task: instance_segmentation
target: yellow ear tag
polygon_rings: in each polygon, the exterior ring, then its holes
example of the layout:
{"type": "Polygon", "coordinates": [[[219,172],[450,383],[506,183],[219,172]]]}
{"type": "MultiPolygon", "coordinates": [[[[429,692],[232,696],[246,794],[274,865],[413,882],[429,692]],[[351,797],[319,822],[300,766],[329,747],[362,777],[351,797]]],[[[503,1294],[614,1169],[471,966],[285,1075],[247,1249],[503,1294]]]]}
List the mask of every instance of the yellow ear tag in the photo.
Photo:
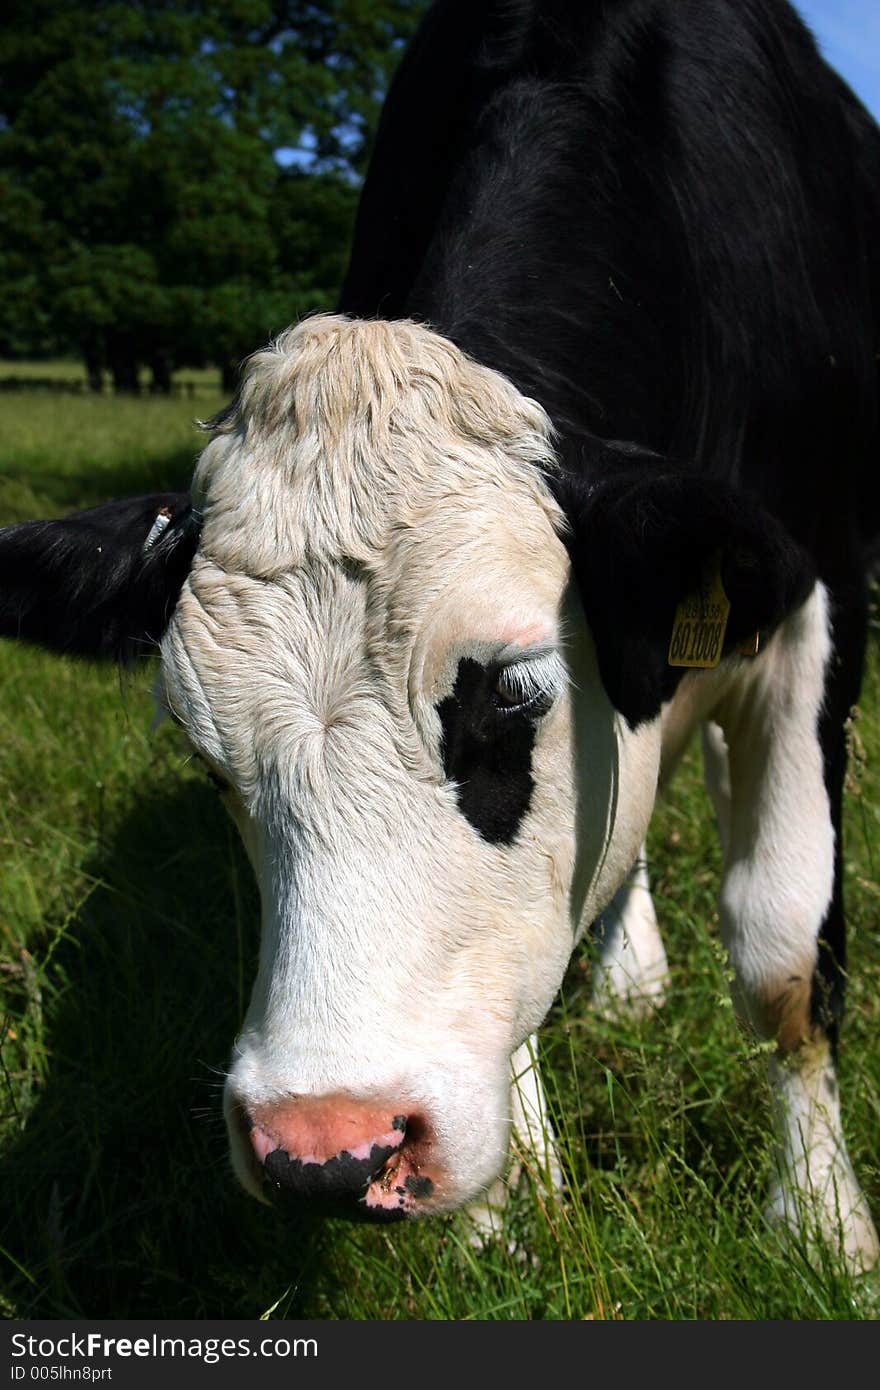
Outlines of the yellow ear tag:
{"type": "Polygon", "coordinates": [[[676,608],[668,654],[668,665],[675,667],[711,669],[717,667],[720,662],[730,608],[730,603],[723,587],[720,571],[720,555],[716,554],[710,562],[699,589],[686,597],[676,608]]]}

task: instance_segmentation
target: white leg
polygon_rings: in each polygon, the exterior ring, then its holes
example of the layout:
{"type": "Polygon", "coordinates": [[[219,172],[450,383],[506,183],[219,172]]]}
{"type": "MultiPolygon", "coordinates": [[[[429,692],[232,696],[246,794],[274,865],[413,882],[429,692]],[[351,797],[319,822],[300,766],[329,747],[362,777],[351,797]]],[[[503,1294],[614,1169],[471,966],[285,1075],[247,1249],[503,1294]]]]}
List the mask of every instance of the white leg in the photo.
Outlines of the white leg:
{"type": "Polygon", "coordinates": [[[555,1142],[555,1136],[549,1119],[544,1091],[539,1069],[537,1050],[537,1035],[533,1034],[514,1054],[511,1060],[512,1083],[511,1088],[512,1116],[514,1144],[520,1151],[522,1162],[548,1192],[559,1194],[563,1191],[563,1179],[555,1142]]]}
{"type": "Polygon", "coordinates": [[[854,1173],[842,1133],[838,1089],[828,1043],[823,1039],[813,1044],[804,1044],[797,1058],[773,1057],[769,1069],[773,1094],[777,1148],[774,1177],[771,1186],[767,1214],[770,1221],[781,1222],[811,1238],[814,1234],[833,1249],[839,1248],[850,1268],[857,1274],[872,1267],[880,1255],[880,1245],[866,1201],[854,1173]]]}
{"type": "Polygon", "coordinates": [[[763,656],[739,675],[715,710],[729,749],[730,813],[720,905],[722,934],[735,972],[734,995],[739,1012],[766,1038],[776,1040],[778,1050],[768,1067],[776,1121],[777,1170],[771,1191],[769,1216],[789,1223],[808,1240],[818,1231],[832,1247],[840,1246],[854,1272],[867,1267],[878,1258],[877,1236],[845,1148],[830,1045],[811,1009],[812,983],[818,957],[818,938],[831,898],[834,870],[834,833],[818,728],[829,648],[826,592],[819,585],[805,605],[781,627],[763,656]]]}
{"type": "Polygon", "coordinates": [[[664,1002],[669,983],[668,965],[650,891],[644,844],[637,862],[626,881],[598,920],[597,927],[601,943],[594,974],[593,1007],[605,1017],[628,1015],[634,1017],[646,1015],[664,1002]]]}
{"type": "Polygon", "coordinates": [[[730,841],[731,789],[728,750],[723,731],[716,723],[710,721],[702,725],[701,732],[703,758],[704,782],[714,807],[721,849],[726,853],[730,841]]]}
{"type": "Polygon", "coordinates": [[[517,1185],[524,1167],[551,1197],[560,1196],[563,1190],[563,1176],[556,1149],[555,1138],[549,1119],[537,1056],[537,1036],[533,1034],[511,1057],[511,1108],[513,1161],[509,1172],[495,1180],[482,1199],[468,1205],[467,1214],[474,1228],[471,1243],[480,1248],[489,1236],[499,1236],[503,1227],[503,1214],[510,1190],[517,1185]]]}

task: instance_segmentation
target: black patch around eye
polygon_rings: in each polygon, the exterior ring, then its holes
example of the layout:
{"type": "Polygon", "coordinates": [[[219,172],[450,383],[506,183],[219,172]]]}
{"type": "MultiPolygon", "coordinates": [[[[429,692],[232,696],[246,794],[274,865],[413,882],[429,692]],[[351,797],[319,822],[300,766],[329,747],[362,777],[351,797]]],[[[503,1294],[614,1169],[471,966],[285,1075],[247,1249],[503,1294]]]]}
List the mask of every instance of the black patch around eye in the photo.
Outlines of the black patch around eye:
{"type": "Polygon", "coordinates": [[[447,777],[456,782],[459,808],[478,833],[490,843],[511,843],[529,807],[534,784],[530,769],[536,729],[532,718],[514,711],[500,712],[493,698],[498,668],[485,666],[470,657],[460,659],[453,693],[436,706],[443,732],[442,756],[447,777]]]}

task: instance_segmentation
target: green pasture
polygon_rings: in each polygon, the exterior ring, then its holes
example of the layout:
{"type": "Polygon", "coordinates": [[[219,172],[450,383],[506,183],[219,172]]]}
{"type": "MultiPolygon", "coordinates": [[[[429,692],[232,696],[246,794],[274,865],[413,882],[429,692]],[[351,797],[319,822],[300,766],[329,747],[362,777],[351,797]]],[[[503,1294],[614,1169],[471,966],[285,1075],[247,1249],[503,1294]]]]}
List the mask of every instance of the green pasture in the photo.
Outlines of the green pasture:
{"type": "MultiPolygon", "coordinates": [[[[0,391],[22,389],[38,391],[44,386],[48,392],[53,388],[62,392],[87,393],[88,379],[84,364],[80,359],[8,360],[0,358],[0,391]]],[[[219,389],[220,375],[215,368],[185,368],[173,374],[173,395],[202,398],[205,394],[216,394],[219,389]]],[[[149,394],[151,374],[146,367],[140,367],[138,374],[139,387],[144,393],[149,394]]],[[[104,393],[111,394],[111,378],[106,371],[103,375],[104,393]]]]}
{"type": "MultiPolygon", "coordinates": [[[[150,666],[125,675],[4,643],[0,656],[0,1313],[28,1318],[301,1317],[364,1319],[869,1319],[880,1312],[880,1274],[851,1282],[832,1253],[814,1254],[764,1225],[761,1213],[769,1155],[765,1052],[733,1017],[715,907],[719,854],[694,752],[655,819],[650,844],[655,901],[665,930],[674,986],[668,1005],[642,1025],[602,1023],[590,1013],[590,948],[575,957],[542,1037],[542,1054],[567,1174],[568,1200],[557,1207],[530,1177],[513,1194],[505,1238],[476,1251],[462,1216],[406,1228],[353,1226],[264,1209],[239,1191],[228,1169],[220,1104],[223,1073],[249,990],[257,951],[258,913],[250,870],[215,794],[168,725],[151,730],[150,666]]],[[[190,398],[122,400],[27,390],[0,396],[0,523],[59,512],[130,492],[186,485],[201,439],[191,420],[222,404],[209,388],[190,398]]],[[[846,814],[851,981],[839,1077],[851,1155],[876,1215],[880,1215],[880,834],[880,664],[876,624],[846,814]]]]}

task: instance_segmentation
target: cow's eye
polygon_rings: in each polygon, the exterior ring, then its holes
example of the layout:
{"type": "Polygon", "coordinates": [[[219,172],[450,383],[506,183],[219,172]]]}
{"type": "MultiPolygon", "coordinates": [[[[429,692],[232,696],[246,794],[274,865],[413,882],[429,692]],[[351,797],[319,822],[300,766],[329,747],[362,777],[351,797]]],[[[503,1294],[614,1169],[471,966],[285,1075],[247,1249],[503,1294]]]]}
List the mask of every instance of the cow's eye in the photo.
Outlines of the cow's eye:
{"type": "Polygon", "coordinates": [[[493,704],[500,714],[527,714],[531,718],[538,718],[549,711],[566,683],[565,670],[557,652],[550,652],[530,659],[505,665],[500,668],[493,692],[493,704]]]}

